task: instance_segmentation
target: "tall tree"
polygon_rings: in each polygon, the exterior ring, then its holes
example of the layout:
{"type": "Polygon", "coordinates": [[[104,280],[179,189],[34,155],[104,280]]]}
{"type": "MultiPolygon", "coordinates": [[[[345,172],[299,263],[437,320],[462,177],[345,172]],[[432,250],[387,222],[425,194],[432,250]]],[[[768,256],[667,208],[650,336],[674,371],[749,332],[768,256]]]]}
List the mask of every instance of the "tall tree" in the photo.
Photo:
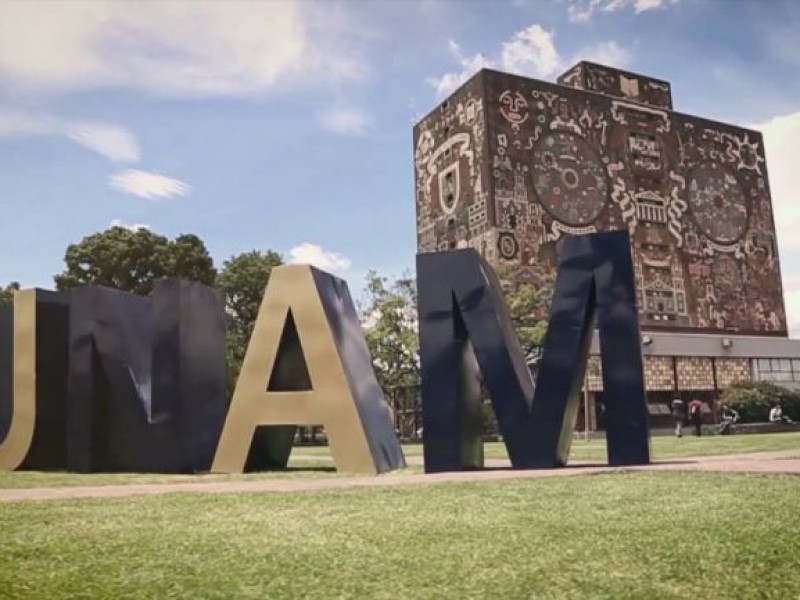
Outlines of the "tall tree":
{"type": "Polygon", "coordinates": [[[193,234],[183,234],[178,236],[169,244],[168,261],[168,271],[171,276],[176,276],[210,285],[215,283],[217,272],[213,265],[213,261],[207,250],[203,241],[197,236],[193,234]]]}
{"type": "Polygon", "coordinates": [[[256,319],[271,271],[275,267],[284,263],[281,255],[271,250],[264,252],[253,250],[230,258],[225,262],[217,280],[217,286],[225,297],[227,321],[227,362],[229,391],[233,390],[256,319]]]}
{"type": "Polygon", "coordinates": [[[548,313],[553,294],[553,278],[549,278],[538,285],[523,284],[506,294],[510,314],[517,336],[529,362],[535,364],[538,360],[548,325],[548,313]]]}
{"type": "Polygon", "coordinates": [[[371,270],[367,275],[366,297],[362,302],[361,317],[367,343],[371,353],[378,380],[384,390],[389,394],[393,388],[415,385],[419,382],[419,357],[416,280],[413,276],[406,274],[393,282],[371,270]]]}
{"type": "Polygon", "coordinates": [[[154,280],[165,277],[181,277],[213,285],[216,275],[212,260],[202,240],[194,235],[180,235],[173,240],[143,228],[133,230],[117,226],[83,238],[79,243],[68,246],[65,256],[66,269],[54,277],[57,289],[63,290],[84,285],[102,285],[141,295],[147,295],[152,291],[154,280]]]}
{"type": "Polygon", "coordinates": [[[19,282],[11,282],[10,284],[4,287],[0,287],[0,304],[11,304],[13,301],[13,293],[21,288],[19,282]]]}
{"type": "MultiPolygon", "coordinates": [[[[367,276],[366,298],[362,301],[361,314],[362,323],[379,381],[384,389],[413,385],[419,382],[419,360],[416,280],[407,274],[393,282],[371,270],[367,276]]],[[[549,278],[536,286],[524,284],[519,286],[506,294],[511,319],[522,347],[530,361],[535,363],[539,356],[547,327],[547,317],[553,292],[553,279],[549,278]]]]}

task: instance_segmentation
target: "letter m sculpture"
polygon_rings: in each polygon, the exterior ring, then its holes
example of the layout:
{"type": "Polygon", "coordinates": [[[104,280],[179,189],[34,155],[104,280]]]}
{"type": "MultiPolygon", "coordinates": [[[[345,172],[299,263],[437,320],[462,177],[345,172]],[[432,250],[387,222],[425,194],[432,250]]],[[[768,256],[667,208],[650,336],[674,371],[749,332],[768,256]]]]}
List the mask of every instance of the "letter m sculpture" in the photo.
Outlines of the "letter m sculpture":
{"type": "Polygon", "coordinates": [[[533,379],[514,331],[496,274],[476,251],[469,249],[417,255],[425,470],[429,473],[482,467],[480,375],[489,394],[513,468],[550,468],[566,465],[591,341],[596,320],[600,336],[608,459],[610,465],[648,464],[650,459],[649,428],[630,242],[627,230],[565,237],[560,243],[558,270],[537,383],[533,379]]]}

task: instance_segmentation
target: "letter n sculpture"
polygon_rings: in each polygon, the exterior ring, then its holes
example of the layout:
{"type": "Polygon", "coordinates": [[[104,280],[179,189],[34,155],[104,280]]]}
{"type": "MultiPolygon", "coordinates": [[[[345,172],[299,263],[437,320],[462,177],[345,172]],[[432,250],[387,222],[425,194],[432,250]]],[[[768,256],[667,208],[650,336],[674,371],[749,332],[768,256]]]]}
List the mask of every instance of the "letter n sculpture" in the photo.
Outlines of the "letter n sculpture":
{"type": "Polygon", "coordinates": [[[473,250],[461,250],[417,255],[425,467],[427,473],[482,467],[480,392],[480,375],[489,394],[513,468],[552,468],[566,465],[595,321],[599,330],[607,430],[608,463],[613,466],[650,463],[649,428],[630,242],[627,230],[565,237],[560,243],[558,270],[538,378],[535,385],[514,331],[505,300],[493,269],[473,250]]]}

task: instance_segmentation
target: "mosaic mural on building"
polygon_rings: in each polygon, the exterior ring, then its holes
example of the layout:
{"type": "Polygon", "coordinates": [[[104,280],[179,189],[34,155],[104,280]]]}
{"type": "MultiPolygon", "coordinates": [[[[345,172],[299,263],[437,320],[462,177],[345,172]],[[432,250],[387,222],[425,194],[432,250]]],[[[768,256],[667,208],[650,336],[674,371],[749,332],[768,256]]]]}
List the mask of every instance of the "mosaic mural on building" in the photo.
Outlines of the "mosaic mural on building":
{"type": "Polygon", "coordinates": [[[554,274],[558,239],[567,234],[627,228],[632,235],[641,321],[643,328],[787,335],[772,210],[761,135],[757,132],[672,112],[671,91],[666,82],[583,62],[560,78],[561,86],[484,69],[417,125],[414,132],[419,251],[475,247],[513,284],[541,282],[554,274]]]}
{"type": "MultiPolygon", "coordinates": [[[[645,356],[644,361],[645,384],[648,391],[667,392],[681,390],[723,390],[735,382],[752,380],[750,360],[745,358],[645,356]]],[[[603,391],[602,368],[599,356],[591,356],[587,366],[587,389],[591,392],[603,391]]]]}

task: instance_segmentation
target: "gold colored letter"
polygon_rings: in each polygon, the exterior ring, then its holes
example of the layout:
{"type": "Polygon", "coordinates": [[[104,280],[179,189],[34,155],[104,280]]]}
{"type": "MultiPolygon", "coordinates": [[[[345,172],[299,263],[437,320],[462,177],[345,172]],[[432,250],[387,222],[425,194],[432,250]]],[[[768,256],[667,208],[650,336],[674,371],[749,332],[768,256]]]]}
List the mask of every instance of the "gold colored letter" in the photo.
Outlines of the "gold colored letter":
{"type": "Polygon", "coordinates": [[[36,413],[36,290],[25,290],[14,293],[13,340],[12,409],[10,427],[5,437],[0,444],[0,470],[14,470],[20,466],[28,453],[33,437],[36,413]]]}
{"type": "Polygon", "coordinates": [[[341,295],[337,296],[340,306],[353,307],[345,283],[303,264],[277,267],[271,274],[248,347],[212,467],[213,472],[242,472],[258,425],[321,425],[325,427],[334,461],[338,470],[373,474],[381,470],[403,466],[404,459],[392,427],[388,408],[375,381],[367,349],[352,351],[363,338],[353,310],[343,322],[349,346],[342,342],[342,331],[334,333],[326,307],[331,308],[331,299],[322,300],[319,286],[321,281],[342,286],[341,295]],[[295,326],[310,380],[310,391],[275,391],[267,388],[274,370],[282,358],[279,353],[283,332],[290,317],[295,326]],[[368,368],[366,374],[350,382],[337,342],[359,360],[353,362],[368,368]],[[381,467],[370,449],[370,435],[378,433],[371,438],[389,440],[382,449],[397,456],[392,465],[381,467]],[[374,381],[376,393],[362,393],[374,381]]]}

